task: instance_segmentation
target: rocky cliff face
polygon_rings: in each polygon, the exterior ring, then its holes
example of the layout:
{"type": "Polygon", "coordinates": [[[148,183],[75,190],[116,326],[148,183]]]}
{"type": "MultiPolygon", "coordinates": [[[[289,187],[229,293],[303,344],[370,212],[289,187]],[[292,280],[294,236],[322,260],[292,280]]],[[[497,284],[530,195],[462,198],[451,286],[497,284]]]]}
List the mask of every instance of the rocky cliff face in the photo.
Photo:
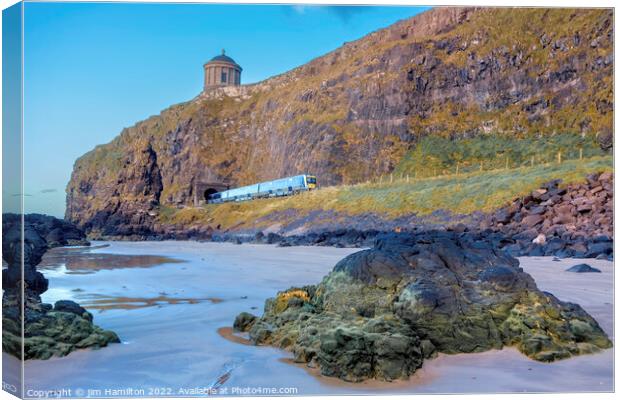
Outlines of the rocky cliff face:
{"type": "Polygon", "coordinates": [[[67,218],[88,231],[112,232],[128,235],[149,231],[161,205],[188,205],[204,195],[196,192],[197,183],[212,181],[242,184],[305,172],[316,173],[323,185],[358,182],[393,170],[419,138],[437,134],[455,140],[483,134],[541,137],[559,132],[598,137],[603,146],[610,146],[613,106],[613,10],[539,9],[483,9],[439,8],[398,23],[343,46],[296,69],[254,85],[212,90],[126,129],[110,143],[98,147],[77,160],[67,190],[67,218]]]}

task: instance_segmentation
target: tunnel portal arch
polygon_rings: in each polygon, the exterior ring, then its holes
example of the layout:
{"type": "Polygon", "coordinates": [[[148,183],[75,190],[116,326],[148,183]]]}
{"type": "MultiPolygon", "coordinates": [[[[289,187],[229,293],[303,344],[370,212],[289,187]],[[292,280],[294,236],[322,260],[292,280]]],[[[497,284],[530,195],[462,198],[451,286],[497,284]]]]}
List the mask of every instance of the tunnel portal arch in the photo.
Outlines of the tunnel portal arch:
{"type": "Polygon", "coordinates": [[[231,189],[230,188],[230,183],[224,182],[199,182],[196,183],[193,191],[194,195],[194,205],[199,206],[206,203],[209,195],[231,189]]]}
{"type": "Polygon", "coordinates": [[[203,200],[208,201],[209,196],[211,195],[219,192],[220,191],[215,188],[209,187],[211,188],[207,188],[204,192],[204,195],[203,200]]]}

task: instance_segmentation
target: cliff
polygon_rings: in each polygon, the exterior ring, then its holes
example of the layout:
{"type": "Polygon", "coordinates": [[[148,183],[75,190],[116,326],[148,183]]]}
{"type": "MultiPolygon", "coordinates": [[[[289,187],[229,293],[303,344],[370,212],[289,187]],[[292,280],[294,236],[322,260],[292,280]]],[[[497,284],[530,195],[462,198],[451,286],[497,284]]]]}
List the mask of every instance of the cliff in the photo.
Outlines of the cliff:
{"type": "Polygon", "coordinates": [[[126,235],[150,233],[163,207],[189,206],[204,196],[196,191],[198,182],[230,182],[233,186],[305,172],[315,173],[323,186],[362,182],[397,169],[425,138],[438,137],[455,143],[473,138],[500,137],[529,141],[533,147],[562,132],[609,149],[611,142],[613,107],[613,11],[608,9],[575,9],[437,8],[370,34],[291,71],[253,85],[208,91],[187,102],[175,105],[125,130],[109,144],[99,146],[77,160],[67,190],[66,218],[89,232],[126,235]]]}

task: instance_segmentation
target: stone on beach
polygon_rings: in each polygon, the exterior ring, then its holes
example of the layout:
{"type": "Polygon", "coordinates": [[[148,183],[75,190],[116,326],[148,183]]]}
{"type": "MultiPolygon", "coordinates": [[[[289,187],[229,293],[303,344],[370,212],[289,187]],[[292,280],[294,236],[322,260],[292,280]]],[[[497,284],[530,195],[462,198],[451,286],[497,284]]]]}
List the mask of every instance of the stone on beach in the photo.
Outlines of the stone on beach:
{"type": "MultiPolygon", "coordinates": [[[[31,359],[48,359],[54,356],[63,356],[78,349],[103,347],[110,343],[121,342],[114,332],[104,330],[93,324],[93,315],[73,301],[63,300],[56,302],[55,306],[41,302],[40,295],[48,289],[48,280],[36,269],[49,245],[39,232],[46,233],[41,227],[37,228],[29,223],[22,226],[21,219],[12,218],[3,218],[3,258],[8,267],[3,270],[3,296],[2,300],[3,318],[2,346],[4,351],[18,358],[31,359]]],[[[63,225],[59,223],[48,222],[50,217],[34,215],[36,221],[42,220],[53,225],[63,225]]],[[[26,215],[25,221],[33,220],[26,215]]]]}
{"type": "MultiPolygon", "coordinates": [[[[393,234],[380,237],[373,248],[355,253],[340,261],[320,284],[289,289],[266,301],[264,315],[253,321],[249,331],[251,340],[256,344],[267,344],[293,351],[295,361],[317,367],[323,375],[332,376],[348,381],[405,379],[421,367],[423,360],[437,353],[469,353],[514,346],[527,356],[539,361],[552,361],[611,347],[611,343],[596,321],[578,305],[560,301],[552,295],[538,290],[533,279],[520,268],[516,259],[498,250],[475,234],[437,231],[417,234],[393,234]]],[[[237,321],[246,321],[252,319],[245,315],[237,321]]]]}
{"type": "Polygon", "coordinates": [[[579,264],[571,267],[566,270],[566,271],[570,272],[581,273],[598,273],[602,272],[599,269],[591,267],[590,265],[583,263],[584,264],[579,264]]]}

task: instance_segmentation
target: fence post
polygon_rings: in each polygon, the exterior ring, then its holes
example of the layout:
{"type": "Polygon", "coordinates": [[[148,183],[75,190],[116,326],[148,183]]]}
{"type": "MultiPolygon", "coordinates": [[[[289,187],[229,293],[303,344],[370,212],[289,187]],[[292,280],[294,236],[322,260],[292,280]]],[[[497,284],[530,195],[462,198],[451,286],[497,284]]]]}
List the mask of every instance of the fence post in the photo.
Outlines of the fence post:
{"type": "Polygon", "coordinates": [[[557,160],[558,164],[561,164],[562,160],[562,156],[561,151],[558,151],[557,156],[557,160]]]}
{"type": "Polygon", "coordinates": [[[393,175],[391,172],[390,177],[390,183],[393,183],[393,175]]]}
{"type": "Polygon", "coordinates": [[[582,160],[583,158],[583,148],[580,147],[579,150],[579,159],[582,160]]]}
{"type": "Polygon", "coordinates": [[[406,182],[409,183],[409,175],[407,172],[406,178],[406,182]]]}

